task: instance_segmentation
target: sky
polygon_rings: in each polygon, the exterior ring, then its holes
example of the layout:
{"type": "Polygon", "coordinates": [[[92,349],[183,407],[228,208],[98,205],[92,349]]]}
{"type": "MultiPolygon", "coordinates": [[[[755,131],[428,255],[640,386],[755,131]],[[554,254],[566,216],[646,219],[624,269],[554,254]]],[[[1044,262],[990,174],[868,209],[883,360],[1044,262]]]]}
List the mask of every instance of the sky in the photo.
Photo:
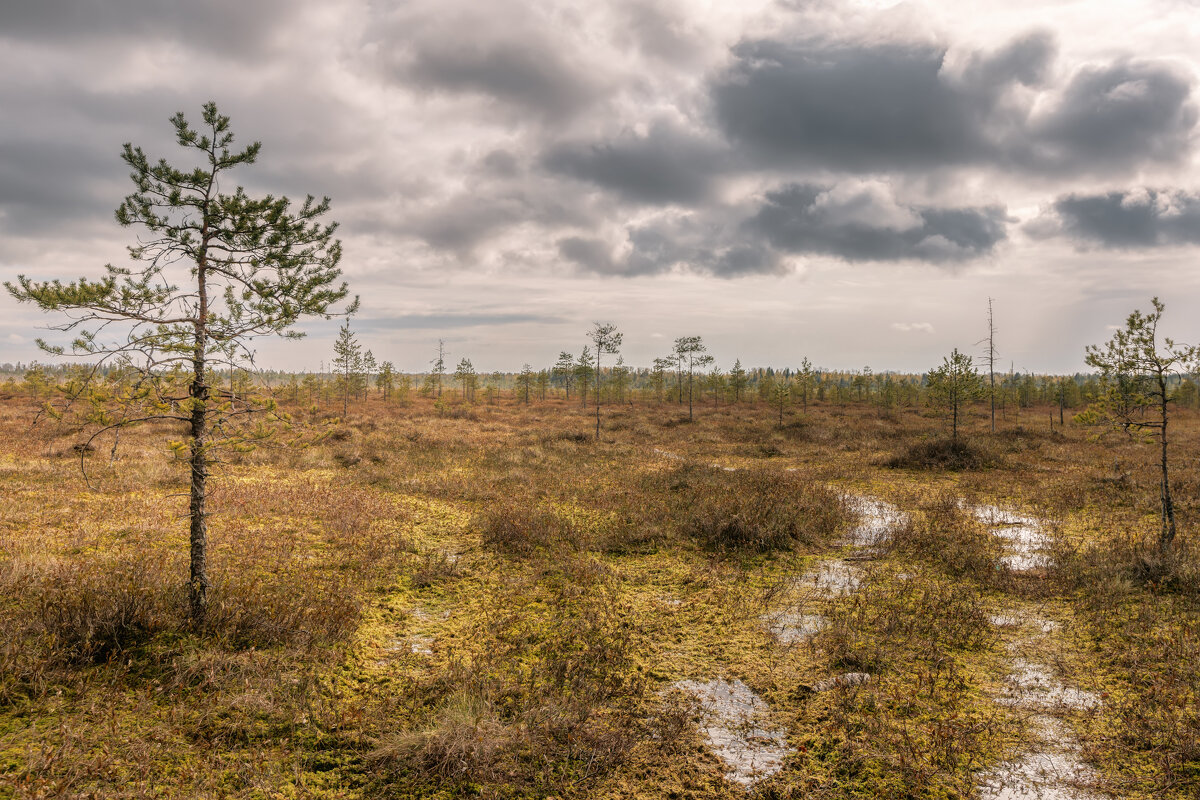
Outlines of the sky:
{"type": "MultiPolygon", "coordinates": [[[[679,336],[701,336],[720,366],[797,366],[804,356],[823,368],[926,372],[955,347],[981,356],[992,299],[1000,362],[1007,371],[1082,372],[1085,345],[1104,342],[1131,311],[1163,299],[1165,333],[1200,342],[1200,163],[1197,159],[1200,4],[1197,0],[893,2],[858,0],[490,0],[257,0],[5,0],[0,13],[0,279],[100,277],[105,263],[123,264],[138,232],[117,225],[112,213],[132,187],[119,152],[128,141],[179,166],[192,163],[174,141],[169,120],[178,110],[198,121],[203,102],[215,101],[241,143],[263,142],[259,159],[228,178],[253,193],[329,196],[345,252],[341,269],[363,306],[351,323],[362,344],[406,372],[425,370],[443,338],[451,364],[466,356],[480,372],[547,366],[564,350],[579,353],[594,322],[617,324],[626,363],[646,366],[679,336]]],[[[306,340],[255,342],[260,366],[313,370],[331,359],[337,320],[303,323],[306,340]]],[[[0,361],[29,361],[45,326],[62,320],[0,295],[0,361]]]]}

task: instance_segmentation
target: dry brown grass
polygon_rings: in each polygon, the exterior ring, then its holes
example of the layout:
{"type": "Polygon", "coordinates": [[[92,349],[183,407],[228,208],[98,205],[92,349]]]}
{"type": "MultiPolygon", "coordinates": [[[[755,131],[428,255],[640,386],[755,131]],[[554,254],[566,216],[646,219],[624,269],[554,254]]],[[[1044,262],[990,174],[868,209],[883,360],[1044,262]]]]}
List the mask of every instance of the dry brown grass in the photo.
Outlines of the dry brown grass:
{"type": "Polygon", "coordinates": [[[79,479],[78,429],[48,419],[29,429],[32,406],[19,396],[0,404],[0,472],[6,507],[0,522],[0,796],[310,797],[739,797],[699,742],[690,711],[666,704],[661,690],[676,678],[722,675],[745,678],[780,710],[800,751],[762,796],[963,796],[1013,722],[993,717],[980,685],[998,656],[983,609],[1033,596],[1028,584],[1005,579],[995,538],[957,506],[960,496],[1035,511],[1055,522],[1057,567],[1038,583],[1040,595],[1069,609],[1079,656],[1107,698],[1102,710],[1082,720],[1090,756],[1121,795],[1187,797],[1199,784],[1200,610],[1194,539],[1200,468],[1182,455],[1200,445],[1200,420],[1181,414],[1176,465],[1182,545],[1170,564],[1150,564],[1142,541],[1153,535],[1157,500],[1150,448],[1128,440],[1039,426],[1046,413],[1005,419],[994,437],[977,417],[967,427],[995,468],[959,472],[886,469],[883,460],[941,435],[942,421],[915,409],[816,406],[806,415],[792,409],[781,431],[770,407],[701,407],[690,424],[674,404],[605,409],[601,441],[593,441],[591,413],[561,402],[524,406],[384,406],[374,397],[343,421],[327,411],[295,410],[318,443],[307,448],[268,448],[231,458],[214,482],[212,530],[213,612],[203,631],[189,628],[182,600],[186,556],[182,473],[165,455],[166,424],[127,432],[111,465],[106,441],[85,457],[97,489],[90,492],[79,479]],[[860,592],[826,608],[832,624],[813,644],[782,649],[757,620],[811,557],[836,554],[849,519],[833,486],[882,495],[915,512],[860,592]],[[873,672],[874,681],[855,690],[808,696],[796,688],[849,668],[873,672]],[[405,642],[417,634],[431,638],[431,655],[410,653],[405,642]]]}
{"type": "Polygon", "coordinates": [[[950,490],[942,490],[928,496],[920,505],[913,516],[895,532],[890,545],[893,551],[907,558],[931,563],[952,576],[969,578],[988,585],[995,585],[1004,576],[1000,560],[1003,553],[1003,544],[963,508],[960,497],[950,490]]]}

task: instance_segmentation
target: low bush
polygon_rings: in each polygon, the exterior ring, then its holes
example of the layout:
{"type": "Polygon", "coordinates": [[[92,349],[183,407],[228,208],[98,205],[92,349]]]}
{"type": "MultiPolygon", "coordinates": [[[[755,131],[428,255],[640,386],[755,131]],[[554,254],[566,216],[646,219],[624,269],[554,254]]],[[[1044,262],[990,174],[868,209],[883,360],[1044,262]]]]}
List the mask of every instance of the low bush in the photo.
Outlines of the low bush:
{"type": "Polygon", "coordinates": [[[829,626],[817,635],[817,641],[828,655],[832,665],[839,669],[873,673],[902,665],[909,668],[918,660],[934,666],[947,661],[946,654],[954,651],[975,650],[989,646],[996,640],[982,597],[976,592],[964,592],[962,587],[934,574],[925,573],[888,583],[866,582],[856,603],[836,609],[831,617],[829,626]]]}
{"type": "Polygon", "coordinates": [[[558,546],[578,547],[581,543],[581,532],[573,521],[547,507],[511,501],[502,501],[487,508],[476,516],[475,525],[481,535],[484,545],[495,551],[512,556],[529,556],[541,549],[548,549],[558,546]]]}
{"type": "Polygon", "coordinates": [[[885,466],[905,469],[956,471],[985,469],[1000,466],[1000,461],[985,448],[962,439],[935,439],[916,442],[884,462],[885,466]]]}
{"type": "Polygon", "coordinates": [[[765,553],[793,548],[797,545],[813,547],[832,540],[847,516],[841,498],[827,487],[810,483],[795,477],[765,470],[718,471],[709,469],[706,474],[696,471],[684,476],[675,500],[680,501],[683,532],[710,550],[733,552],[765,553]]]}

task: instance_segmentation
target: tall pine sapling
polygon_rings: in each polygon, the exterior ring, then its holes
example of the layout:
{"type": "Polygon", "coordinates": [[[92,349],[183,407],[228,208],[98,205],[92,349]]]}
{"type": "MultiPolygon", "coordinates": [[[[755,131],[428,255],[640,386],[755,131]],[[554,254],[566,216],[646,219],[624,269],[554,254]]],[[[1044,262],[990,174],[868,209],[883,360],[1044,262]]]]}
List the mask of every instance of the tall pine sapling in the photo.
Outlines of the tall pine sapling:
{"type": "Polygon", "coordinates": [[[601,359],[603,354],[615,354],[619,352],[623,336],[617,330],[616,326],[610,323],[603,324],[596,322],[588,335],[596,349],[595,353],[596,363],[595,371],[596,407],[596,419],[595,438],[599,440],[601,421],[600,411],[601,401],[602,375],[601,359]]]}
{"type": "Polygon", "coordinates": [[[133,267],[106,266],[106,275],[98,280],[37,281],[23,275],[5,287],[19,301],[34,303],[44,311],[65,313],[69,320],[53,328],[76,333],[69,347],[38,342],[48,352],[123,363],[138,372],[141,385],[152,390],[152,402],[143,403],[139,417],[124,417],[120,425],[144,419],[172,419],[187,424],[187,439],[172,448],[189,466],[190,610],[194,624],[203,623],[208,605],[207,506],[209,473],[221,446],[246,446],[270,432],[238,428],[239,420],[250,414],[275,414],[271,401],[242,398],[236,411],[211,375],[218,360],[231,357],[251,365],[250,340],[267,334],[299,339],[303,334],[293,327],[305,316],[330,317],[349,293],[338,268],[343,249],[334,236],[336,224],[322,224],[330,202],[309,197],[296,209],[286,197],[251,197],[240,187],[227,194],[221,188],[225,172],[257,161],[260,142],[236,151],[228,120],[212,102],[203,107],[202,124],[193,129],[181,111],[171,119],[177,143],[200,162],[198,166],[179,170],[164,159],[153,161],[139,148],[126,143],[122,154],[135,187],[115,212],[121,226],[141,228],[138,244],[128,248],[133,267]],[[178,383],[169,379],[173,369],[188,368],[178,383]]]}
{"type": "Polygon", "coordinates": [[[1175,399],[1176,392],[1171,385],[1171,376],[1193,372],[1200,352],[1200,347],[1181,344],[1165,337],[1160,345],[1157,328],[1165,307],[1156,296],[1152,301],[1153,311],[1144,315],[1137,309],[1129,315],[1124,329],[1117,330],[1103,347],[1091,345],[1086,348],[1086,362],[1100,372],[1104,392],[1076,420],[1085,424],[1108,424],[1132,434],[1141,434],[1158,441],[1159,449],[1161,526],[1159,540],[1159,551],[1164,554],[1170,549],[1176,535],[1176,520],[1169,479],[1168,446],[1168,426],[1170,419],[1170,405],[1175,399]]]}
{"type": "Polygon", "coordinates": [[[948,410],[951,418],[952,440],[957,441],[960,417],[963,413],[967,404],[982,397],[984,393],[984,386],[981,378],[976,371],[970,356],[959,351],[955,347],[949,357],[944,358],[942,365],[928,373],[929,400],[931,404],[948,410]]]}
{"type": "Polygon", "coordinates": [[[334,367],[343,401],[343,417],[347,416],[349,400],[352,393],[357,394],[363,360],[360,344],[350,328],[349,319],[339,328],[339,335],[334,344],[334,367]]]}

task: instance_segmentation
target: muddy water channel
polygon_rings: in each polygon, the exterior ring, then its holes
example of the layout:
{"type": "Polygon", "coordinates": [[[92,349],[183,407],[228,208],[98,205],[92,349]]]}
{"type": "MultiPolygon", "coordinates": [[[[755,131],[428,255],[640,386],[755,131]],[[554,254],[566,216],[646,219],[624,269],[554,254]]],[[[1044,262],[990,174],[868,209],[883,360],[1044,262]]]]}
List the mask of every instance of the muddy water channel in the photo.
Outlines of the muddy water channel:
{"type": "MultiPolygon", "coordinates": [[[[1034,607],[1012,600],[989,619],[1005,646],[1007,670],[992,701],[1022,716],[1027,734],[1025,748],[978,778],[978,790],[983,800],[1087,800],[1104,797],[1093,788],[1097,775],[1082,759],[1082,749],[1071,726],[1071,716],[1097,708],[1102,699],[1087,689],[1066,684],[1053,665],[1060,662],[1064,646],[1060,623],[1040,615],[1034,607]]],[[[761,615],[760,624],[782,646],[804,645],[828,626],[828,604],[857,592],[866,578],[859,563],[883,556],[893,532],[910,521],[910,515],[891,503],[872,496],[843,493],[843,500],[858,522],[840,543],[845,548],[841,556],[820,560],[794,581],[796,602],[761,615]]],[[[747,787],[780,771],[791,750],[785,729],[774,723],[767,703],[740,680],[682,680],[673,685],[696,700],[702,718],[701,733],[710,749],[724,763],[728,780],[747,787]]],[[[1005,544],[1001,562],[1010,571],[1036,577],[1053,564],[1045,521],[1032,515],[991,505],[967,505],[960,505],[1005,544]]],[[[819,692],[871,682],[866,672],[829,675],[808,688],[819,692]]],[[[675,454],[662,452],[660,456],[679,459],[675,454]]]]}
{"type": "MultiPolygon", "coordinates": [[[[787,742],[787,731],[771,723],[770,709],[766,702],[740,681],[718,679],[706,681],[685,680],[677,682],[674,687],[692,696],[699,705],[702,719],[701,732],[709,748],[725,764],[727,779],[747,787],[778,772],[791,749],[787,742]]],[[[773,637],[783,645],[796,645],[807,641],[827,626],[829,620],[822,614],[803,609],[811,603],[827,602],[856,592],[863,583],[862,569],[845,559],[829,559],[818,562],[814,568],[796,579],[795,585],[803,599],[800,607],[786,608],[763,615],[760,620],[773,637]]],[[[904,522],[907,517],[892,505],[873,498],[846,498],[861,518],[844,542],[853,551],[874,552],[886,542],[894,525],[904,522]]],[[[852,672],[827,676],[810,687],[815,693],[868,683],[871,675],[852,672]]]]}
{"type": "Polygon", "coordinates": [[[1024,714],[1031,741],[1027,750],[981,777],[981,796],[987,800],[1083,800],[1102,796],[1089,789],[1097,776],[1081,759],[1081,748],[1069,723],[1071,713],[1094,709],[1102,702],[1096,694],[1064,684],[1050,665],[1061,650],[1058,634],[1061,626],[1056,622],[1036,616],[1030,608],[994,617],[992,622],[1000,628],[1010,660],[1010,670],[997,702],[1024,714]]]}

